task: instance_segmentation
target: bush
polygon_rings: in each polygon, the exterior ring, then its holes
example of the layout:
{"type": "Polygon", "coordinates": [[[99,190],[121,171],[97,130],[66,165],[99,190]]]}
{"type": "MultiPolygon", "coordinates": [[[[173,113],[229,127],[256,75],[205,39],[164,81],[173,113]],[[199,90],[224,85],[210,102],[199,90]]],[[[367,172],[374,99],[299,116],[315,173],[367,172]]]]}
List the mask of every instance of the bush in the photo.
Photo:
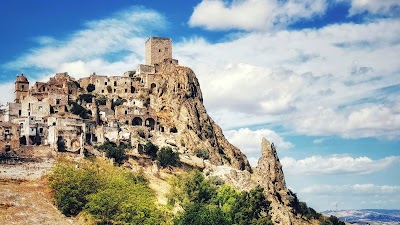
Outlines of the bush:
{"type": "Polygon", "coordinates": [[[163,168],[164,167],[171,166],[175,166],[179,165],[180,162],[178,153],[173,151],[171,147],[162,147],[157,154],[157,160],[163,168]]]}
{"type": "Polygon", "coordinates": [[[119,106],[123,104],[123,103],[127,101],[126,99],[123,99],[119,97],[117,98],[119,99],[113,100],[111,108],[113,111],[115,108],[115,106],[119,106]]]}
{"type": "Polygon", "coordinates": [[[102,161],[96,159],[93,161],[84,161],[78,168],[75,163],[58,161],[52,172],[49,176],[49,182],[54,194],[58,208],[66,215],[76,215],[83,210],[91,215],[94,220],[94,224],[165,224],[168,219],[164,212],[159,209],[156,204],[156,198],[153,190],[149,188],[147,180],[142,173],[135,174],[121,167],[116,167],[102,161]]]}
{"type": "Polygon", "coordinates": [[[216,205],[193,204],[189,206],[188,206],[183,214],[179,217],[175,219],[173,224],[176,225],[188,225],[186,224],[195,225],[227,225],[229,224],[223,213],[220,208],[216,205]]]}
{"type": "Polygon", "coordinates": [[[106,105],[107,99],[105,96],[100,96],[102,97],[98,97],[96,100],[97,104],[100,105],[106,105]]]}
{"type": "Polygon", "coordinates": [[[158,147],[151,142],[149,141],[147,141],[145,145],[143,147],[143,153],[148,155],[152,157],[154,160],[157,157],[158,147]]]}
{"type": "Polygon", "coordinates": [[[99,146],[97,146],[97,149],[105,151],[108,158],[113,158],[116,164],[121,165],[123,161],[127,159],[128,158],[126,154],[125,155],[125,150],[126,146],[122,145],[122,144],[118,146],[115,143],[107,141],[106,142],[99,146]]]}
{"type": "Polygon", "coordinates": [[[269,215],[269,210],[270,202],[266,198],[261,187],[257,187],[249,191],[238,192],[231,186],[225,185],[218,187],[211,183],[209,179],[205,179],[202,173],[196,170],[194,170],[186,174],[180,176],[172,185],[172,191],[169,197],[169,204],[179,203],[185,211],[174,220],[174,224],[228,224],[273,225],[269,215]]]}
{"type": "Polygon", "coordinates": [[[94,170],[90,169],[85,170],[77,168],[71,166],[61,165],[57,164],[53,169],[53,170],[49,177],[49,182],[50,186],[54,191],[54,197],[56,201],[56,204],[62,213],[68,216],[73,215],[77,215],[83,208],[87,202],[86,196],[93,193],[97,191],[100,186],[98,179],[96,179],[96,174],[94,170]]]}
{"type": "Polygon", "coordinates": [[[91,94],[82,94],[78,96],[78,99],[82,101],[82,100],[86,102],[87,103],[92,103],[92,98],[95,96],[91,94]]]}
{"type": "Polygon", "coordinates": [[[95,85],[93,84],[89,84],[86,89],[88,92],[91,92],[95,90],[95,85]]]}
{"type": "Polygon", "coordinates": [[[206,149],[196,149],[195,152],[196,157],[198,157],[204,159],[209,159],[210,154],[208,150],[206,149]]]}
{"type": "Polygon", "coordinates": [[[83,107],[77,103],[73,101],[69,101],[70,105],[72,105],[72,106],[70,110],[70,112],[74,114],[79,116],[84,119],[88,119],[89,118],[88,111],[89,110],[87,110],[83,107]]]}

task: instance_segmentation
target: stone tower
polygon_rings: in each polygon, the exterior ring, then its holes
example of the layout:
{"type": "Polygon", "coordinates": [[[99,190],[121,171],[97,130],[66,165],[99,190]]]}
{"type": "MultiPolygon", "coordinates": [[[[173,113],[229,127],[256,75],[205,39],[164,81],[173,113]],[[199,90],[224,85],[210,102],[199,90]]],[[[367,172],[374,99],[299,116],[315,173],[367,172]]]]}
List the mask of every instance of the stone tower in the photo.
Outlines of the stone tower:
{"type": "Polygon", "coordinates": [[[172,40],[171,38],[151,37],[145,42],[146,64],[149,65],[153,65],[161,62],[165,59],[168,58],[172,58],[172,40]]]}
{"type": "Polygon", "coordinates": [[[17,75],[15,83],[15,103],[20,103],[23,98],[28,95],[29,89],[29,82],[27,78],[22,74],[21,75],[17,75]]]}

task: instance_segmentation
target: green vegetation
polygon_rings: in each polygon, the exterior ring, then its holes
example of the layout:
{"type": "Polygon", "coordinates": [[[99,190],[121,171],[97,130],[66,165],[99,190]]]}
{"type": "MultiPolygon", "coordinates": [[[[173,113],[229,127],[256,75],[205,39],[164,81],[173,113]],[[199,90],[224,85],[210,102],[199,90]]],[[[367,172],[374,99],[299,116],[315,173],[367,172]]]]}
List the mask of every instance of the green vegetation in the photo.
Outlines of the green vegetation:
{"type": "Polygon", "coordinates": [[[82,211],[87,212],[94,219],[97,224],[165,224],[168,219],[167,214],[156,205],[156,198],[154,193],[148,186],[148,182],[142,173],[135,174],[125,169],[113,166],[101,160],[89,161],[85,161],[79,165],[65,160],[59,160],[49,176],[49,181],[50,185],[53,190],[57,207],[66,215],[76,215],[82,211]]]}
{"type": "Polygon", "coordinates": [[[171,147],[163,147],[158,151],[157,156],[157,160],[160,164],[162,167],[173,166],[178,166],[180,162],[178,153],[173,151],[171,147]]]}
{"type": "Polygon", "coordinates": [[[118,147],[115,143],[107,141],[101,145],[96,147],[97,149],[105,151],[108,158],[113,158],[116,164],[121,165],[123,161],[127,159],[128,158],[126,154],[125,153],[126,146],[124,144],[120,144],[118,147]]]}
{"type": "Polygon", "coordinates": [[[92,98],[93,100],[94,95],[90,94],[82,94],[78,96],[78,100],[85,101],[87,103],[92,103],[92,98]]]}
{"type": "Polygon", "coordinates": [[[64,215],[77,215],[83,208],[87,203],[86,195],[87,196],[97,191],[100,186],[100,183],[98,179],[96,179],[96,171],[92,168],[81,169],[62,163],[58,163],[54,169],[52,173],[49,177],[49,182],[51,187],[54,191],[54,196],[56,200],[56,204],[64,215]]]}
{"type": "Polygon", "coordinates": [[[70,101],[69,104],[69,105],[73,105],[72,106],[70,110],[70,112],[74,114],[79,116],[84,119],[88,119],[89,117],[89,110],[85,109],[85,108],[74,101],[70,101]]]}
{"type": "Polygon", "coordinates": [[[115,106],[119,106],[123,104],[123,103],[127,101],[126,99],[121,99],[123,98],[118,97],[118,99],[112,101],[112,104],[111,109],[114,110],[115,108],[115,106]]]}
{"type": "Polygon", "coordinates": [[[210,154],[208,150],[206,149],[196,149],[195,152],[194,152],[197,157],[204,159],[209,159],[210,154]]]}
{"type": "Polygon", "coordinates": [[[203,174],[196,170],[192,171],[179,177],[172,185],[173,189],[169,201],[170,205],[178,204],[182,206],[184,211],[174,219],[173,223],[177,225],[190,224],[194,225],[207,224],[263,224],[267,225],[272,224],[268,212],[270,203],[265,198],[262,188],[258,187],[248,192],[238,192],[233,188],[227,185],[219,186],[213,185],[211,181],[204,178],[203,174]]]}
{"type": "Polygon", "coordinates": [[[345,223],[344,222],[339,220],[338,218],[334,216],[330,216],[329,218],[324,219],[320,219],[321,223],[321,225],[345,225],[345,223]]]}
{"type": "Polygon", "coordinates": [[[90,92],[94,91],[95,89],[95,85],[93,84],[89,84],[86,88],[87,91],[90,92]]]}
{"type": "Polygon", "coordinates": [[[148,155],[152,157],[154,160],[157,157],[158,147],[152,143],[152,142],[148,140],[144,146],[143,147],[143,153],[148,155]]]}
{"type": "Polygon", "coordinates": [[[107,99],[105,96],[101,96],[96,99],[96,103],[99,105],[106,105],[107,99]]]}

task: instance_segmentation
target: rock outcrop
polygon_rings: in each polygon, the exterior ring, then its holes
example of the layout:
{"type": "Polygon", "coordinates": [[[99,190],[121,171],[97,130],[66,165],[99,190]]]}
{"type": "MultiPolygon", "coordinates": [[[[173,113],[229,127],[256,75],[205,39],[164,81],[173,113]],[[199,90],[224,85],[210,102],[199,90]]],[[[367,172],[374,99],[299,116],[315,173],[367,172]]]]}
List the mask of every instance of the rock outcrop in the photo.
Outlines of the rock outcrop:
{"type": "Polygon", "coordinates": [[[229,165],[236,169],[251,171],[251,168],[245,155],[237,148],[228,142],[225,138],[220,127],[214,122],[208,114],[203,104],[203,99],[199,83],[194,73],[190,68],[176,65],[166,64],[161,64],[156,67],[156,73],[161,75],[157,77],[158,87],[155,94],[153,93],[154,100],[150,106],[155,110],[161,123],[176,127],[177,133],[175,136],[177,146],[188,151],[192,154],[195,149],[204,149],[210,151],[210,162],[215,165],[229,165]]]}
{"type": "Polygon", "coordinates": [[[291,219],[291,209],[290,205],[293,198],[290,193],[286,186],[281,164],[278,157],[274,145],[269,143],[267,139],[263,138],[262,140],[261,149],[262,155],[259,160],[256,168],[254,171],[257,176],[259,184],[264,187],[264,191],[269,201],[271,201],[271,214],[273,221],[277,224],[292,224],[291,219]]]}
{"type": "Polygon", "coordinates": [[[235,187],[240,190],[248,191],[254,188],[258,185],[264,188],[264,194],[271,203],[270,214],[274,223],[283,225],[300,224],[309,224],[311,221],[305,221],[296,215],[295,214],[292,206],[294,198],[289,190],[287,189],[282,168],[275,147],[267,139],[263,138],[261,148],[262,155],[259,160],[256,168],[254,168],[253,173],[246,171],[237,170],[227,166],[220,166],[208,165],[204,172],[210,176],[210,177],[215,176],[222,178],[227,183],[235,187]]]}

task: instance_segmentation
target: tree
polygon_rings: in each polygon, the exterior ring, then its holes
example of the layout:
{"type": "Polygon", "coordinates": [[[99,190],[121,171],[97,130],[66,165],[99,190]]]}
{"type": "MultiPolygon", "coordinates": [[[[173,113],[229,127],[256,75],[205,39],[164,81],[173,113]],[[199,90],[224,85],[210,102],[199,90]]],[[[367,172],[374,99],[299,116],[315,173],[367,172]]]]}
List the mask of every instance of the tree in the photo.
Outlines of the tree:
{"type": "Polygon", "coordinates": [[[78,96],[78,99],[81,100],[85,101],[87,103],[92,103],[92,98],[93,100],[94,95],[90,94],[82,94],[78,96]]]}
{"type": "Polygon", "coordinates": [[[99,150],[103,150],[106,152],[106,156],[109,158],[113,158],[116,164],[121,165],[123,161],[127,159],[128,158],[125,152],[125,150],[126,146],[121,144],[122,145],[117,146],[116,144],[112,142],[106,141],[101,145],[97,147],[99,150]]]}
{"type": "Polygon", "coordinates": [[[96,174],[94,170],[90,169],[85,170],[77,168],[71,166],[61,165],[57,164],[54,168],[52,172],[49,177],[49,182],[50,186],[54,191],[54,196],[56,200],[56,204],[63,214],[68,215],[77,215],[82,209],[87,202],[86,196],[92,193],[96,192],[100,185],[99,179],[96,179],[96,174]]]}
{"type": "Polygon", "coordinates": [[[95,85],[93,84],[88,84],[87,88],[85,89],[89,92],[91,92],[95,90],[95,85]]]}
{"type": "Polygon", "coordinates": [[[257,224],[259,220],[267,216],[269,208],[270,202],[266,200],[263,190],[264,189],[259,186],[247,192],[242,192],[233,207],[232,214],[231,213],[232,219],[233,224],[257,224]]]}
{"type": "Polygon", "coordinates": [[[148,140],[144,146],[143,147],[143,153],[144,153],[152,157],[153,159],[157,157],[158,147],[152,143],[152,142],[148,140]]]}
{"type": "Polygon", "coordinates": [[[220,208],[216,205],[208,205],[196,203],[188,206],[183,214],[182,214],[177,218],[174,221],[174,225],[184,225],[188,224],[193,225],[227,225],[229,224],[223,213],[220,208]]]}
{"type": "Polygon", "coordinates": [[[207,160],[205,159],[209,159],[210,154],[208,150],[206,149],[196,149],[195,152],[196,157],[197,157],[207,160]]]}
{"type": "Polygon", "coordinates": [[[79,116],[84,119],[88,119],[89,118],[88,111],[89,110],[87,110],[83,107],[77,103],[73,101],[69,101],[71,102],[68,104],[72,105],[71,110],[70,108],[70,112],[74,114],[79,116]]]}
{"type": "Polygon", "coordinates": [[[162,167],[173,166],[177,166],[180,162],[179,155],[178,153],[173,151],[171,147],[163,147],[158,151],[157,156],[157,160],[160,164],[162,167]]]}

